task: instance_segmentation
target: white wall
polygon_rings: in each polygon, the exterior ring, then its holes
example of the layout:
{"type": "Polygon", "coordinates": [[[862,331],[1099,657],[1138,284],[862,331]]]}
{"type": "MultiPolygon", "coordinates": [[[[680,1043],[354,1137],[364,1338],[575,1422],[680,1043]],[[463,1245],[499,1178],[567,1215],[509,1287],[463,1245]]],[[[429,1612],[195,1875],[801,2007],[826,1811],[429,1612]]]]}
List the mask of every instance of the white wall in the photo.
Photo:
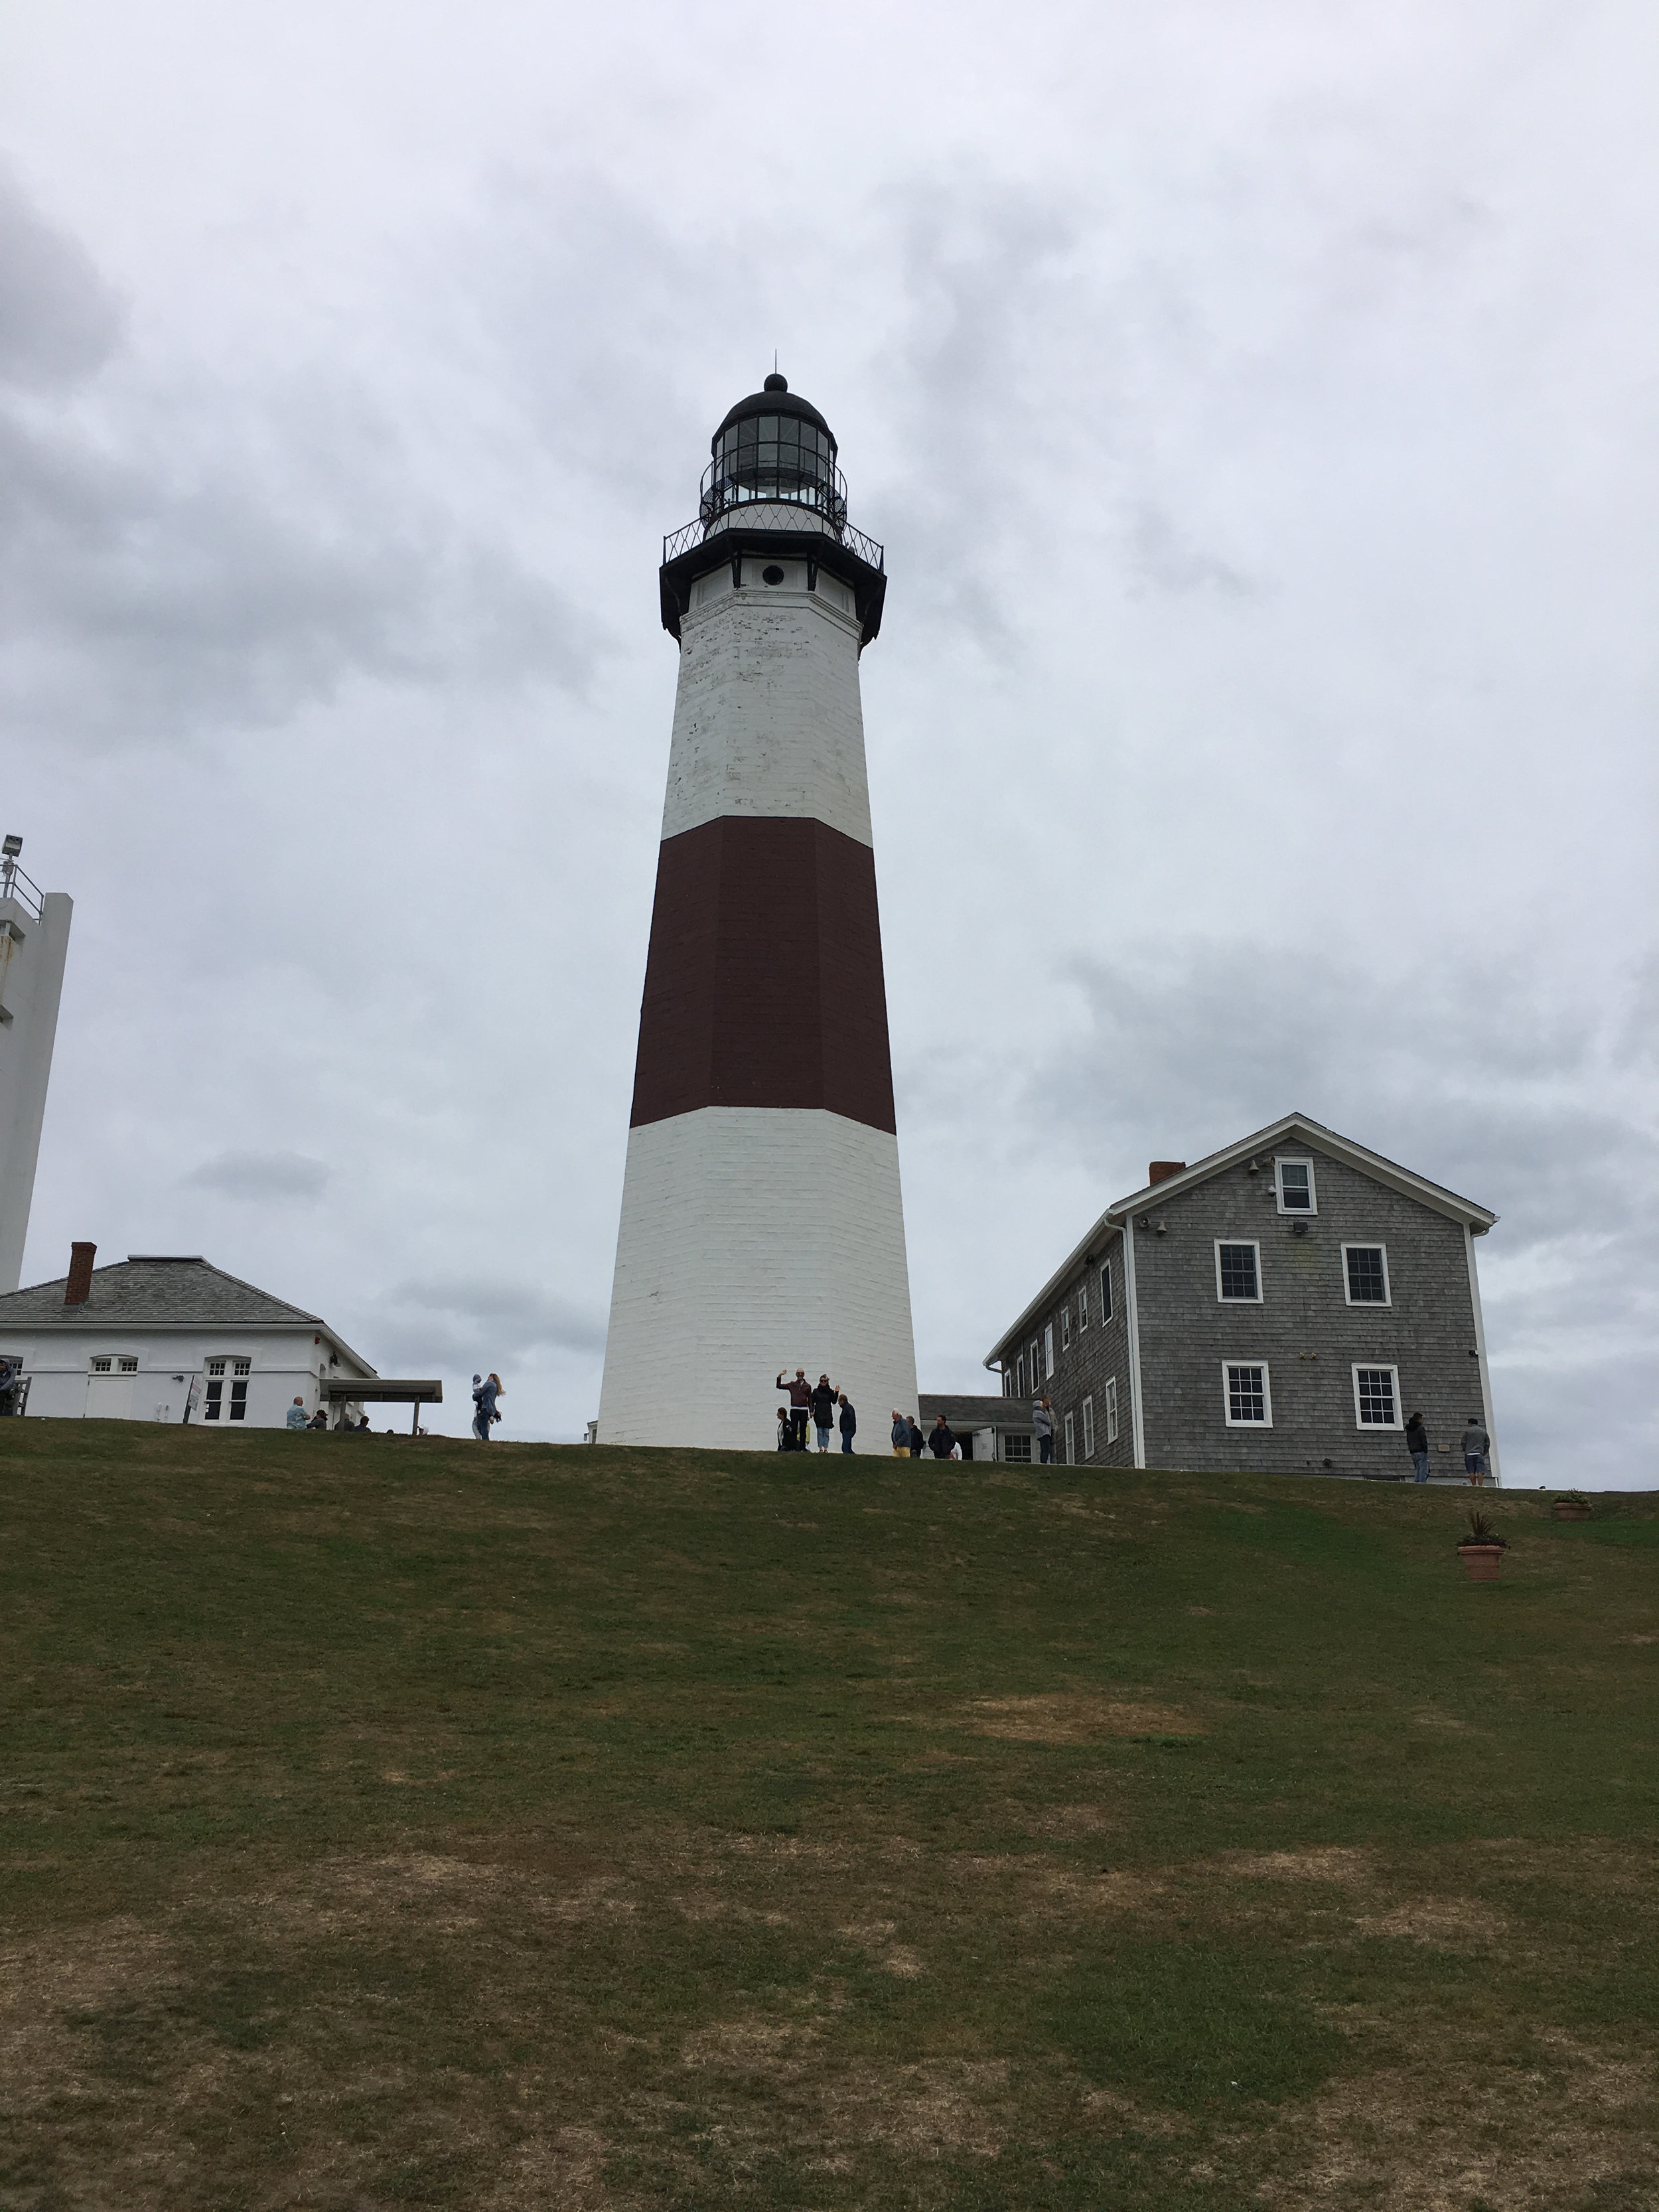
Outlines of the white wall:
{"type": "Polygon", "coordinates": [[[775,1443],[777,1371],[805,1366],[812,1382],[825,1370],[857,1408],[860,1451],[889,1453],[891,1409],[917,1412],[916,1380],[896,1138],[823,1109],[709,1108],[630,1131],[597,1441],[768,1449],[775,1443]]]}
{"type": "Polygon", "coordinates": [[[66,894],[46,894],[40,920],[15,898],[0,899],[0,1004],[13,1018],[0,1025],[0,1295],[19,1288],[74,902],[66,894]]]}
{"type": "MultiPolygon", "coordinates": [[[[204,1375],[208,1359],[224,1357],[228,1363],[221,1419],[208,1428],[281,1427],[295,1396],[301,1395],[308,1419],[319,1403],[320,1377],[362,1375],[364,1369],[330,1338],[308,1328],[288,1330],[226,1328],[218,1330],[108,1328],[74,1323],[0,1333],[0,1353],[21,1358],[30,1380],[28,1417],[155,1419],[183,1422],[190,1377],[204,1375]],[[228,1419],[233,1375],[228,1364],[240,1356],[252,1360],[245,1420],[237,1424],[228,1419]],[[89,1365],[94,1356],[137,1358],[136,1374],[94,1375],[89,1365]],[[339,1364],[328,1367],[331,1352],[339,1364]]],[[[191,1424],[204,1421],[199,1405],[191,1424]]]]}
{"type": "Polygon", "coordinates": [[[720,817],[815,818],[867,846],[872,843],[859,680],[859,625],[823,592],[807,592],[804,563],[785,563],[786,582],[775,589],[757,581],[761,563],[750,562],[741,591],[733,592],[727,567],[698,580],[692,608],[682,619],[680,662],[662,834],[664,840],[720,817]]]}

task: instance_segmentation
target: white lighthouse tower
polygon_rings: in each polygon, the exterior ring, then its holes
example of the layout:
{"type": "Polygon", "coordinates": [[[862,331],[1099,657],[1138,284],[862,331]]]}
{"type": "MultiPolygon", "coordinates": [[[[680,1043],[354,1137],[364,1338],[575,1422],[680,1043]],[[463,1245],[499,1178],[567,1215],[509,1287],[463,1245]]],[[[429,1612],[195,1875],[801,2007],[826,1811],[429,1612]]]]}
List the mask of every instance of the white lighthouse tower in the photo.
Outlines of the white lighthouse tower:
{"type": "Polygon", "coordinates": [[[879,629],[886,583],[882,549],[849,525],[836,441],[823,416],[775,375],[732,409],[714,434],[697,520],[664,542],[662,622],[679,642],[680,663],[597,1441],[769,1449],[779,1371],[827,1374],[858,1408],[860,1446],[884,1450],[892,1408],[916,1412],[915,1369],[859,677],[860,653],[879,629]]]}
{"type": "Polygon", "coordinates": [[[8,835],[0,847],[0,1295],[19,1287],[52,1061],[73,901],[63,893],[41,894],[19,866],[21,838],[8,835]]]}

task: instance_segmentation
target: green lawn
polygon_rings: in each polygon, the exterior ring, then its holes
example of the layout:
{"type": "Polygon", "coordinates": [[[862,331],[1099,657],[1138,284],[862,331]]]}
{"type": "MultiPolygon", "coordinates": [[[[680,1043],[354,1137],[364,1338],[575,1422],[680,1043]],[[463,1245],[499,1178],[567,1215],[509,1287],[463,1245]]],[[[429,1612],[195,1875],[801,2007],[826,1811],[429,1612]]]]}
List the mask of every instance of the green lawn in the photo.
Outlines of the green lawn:
{"type": "Polygon", "coordinates": [[[1612,1495],[1588,1526],[1553,1525],[1536,1496],[1487,1498],[1511,1544],[1498,1586],[1469,1585],[1453,1552],[1468,1493],[1323,1482],[538,1447],[31,1421],[0,1425],[5,1720],[0,2203],[8,2211],[229,2212],[241,2207],[990,2208],[1647,2212],[1659,2201],[1659,1504],[1612,1495]]]}

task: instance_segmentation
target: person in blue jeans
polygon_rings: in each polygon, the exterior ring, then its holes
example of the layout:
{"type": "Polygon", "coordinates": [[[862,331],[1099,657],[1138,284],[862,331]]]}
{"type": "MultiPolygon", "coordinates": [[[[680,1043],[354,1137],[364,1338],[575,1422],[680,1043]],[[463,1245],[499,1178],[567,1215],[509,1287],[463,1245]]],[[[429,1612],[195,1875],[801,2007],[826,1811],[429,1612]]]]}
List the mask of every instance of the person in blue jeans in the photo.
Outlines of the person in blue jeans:
{"type": "Polygon", "coordinates": [[[1041,1464],[1054,1463],[1054,1451],[1055,1424],[1049,1397],[1043,1395],[1033,1407],[1032,1419],[1033,1431],[1038,1442],[1041,1464]]]}
{"type": "Polygon", "coordinates": [[[501,1419],[497,1408],[497,1399],[503,1393],[500,1376],[493,1371],[480,1382],[476,1377],[472,1395],[476,1411],[472,1426],[474,1434],[480,1441],[489,1442],[489,1427],[501,1419]]]}
{"type": "Polygon", "coordinates": [[[853,1440],[857,1426],[855,1410],[845,1394],[838,1394],[839,1423],[842,1454],[853,1454],[854,1449],[853,1440]]]}
{"type": "Polygon", "coordinates": [[[840,1395],[836,1387],[830,1383],[826,1374],[821,1374],[818,1384],[810,1392],[810,1404],[817,1435],[817,1449],[821,1452],[828,1451],[835,1419],[835,1410],[840,1395]]]}
{"type": "Polygon", "coordinates": [[[1405,1440],[1413,1462],[1415,1481],[1419,1484],[1428,1482],[1430,1476],[1430,1447],[1422,1413],[1419,1411],[1411,1414],[1407,1424],[1405,1440]]]}

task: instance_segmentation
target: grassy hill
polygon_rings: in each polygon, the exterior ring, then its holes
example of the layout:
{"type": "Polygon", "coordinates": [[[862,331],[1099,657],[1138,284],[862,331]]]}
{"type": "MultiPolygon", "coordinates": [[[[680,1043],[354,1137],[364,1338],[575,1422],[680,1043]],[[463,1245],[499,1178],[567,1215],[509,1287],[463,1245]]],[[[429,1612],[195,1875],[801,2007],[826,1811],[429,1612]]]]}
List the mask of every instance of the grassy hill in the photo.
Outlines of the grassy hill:
{"type": "Polygon", "coordinates": [[[1389,2212],[1646,2212],[1659,2198],[1659,1507],[1648,1497],[1606,1497],[1589,1526],[1553,1525],[1537,1497],[1489,1498],[1512,1545],[1497,1587],[1468,1584],[1452,1551],[1466,1497],[1406,1486],[500,1445],[37,1421],[0,1425],[5,1723],[0,2203],[9,2211],[226,2212],[237,2207],[903,2208],[1388,2208],[1389,2212]]]}

